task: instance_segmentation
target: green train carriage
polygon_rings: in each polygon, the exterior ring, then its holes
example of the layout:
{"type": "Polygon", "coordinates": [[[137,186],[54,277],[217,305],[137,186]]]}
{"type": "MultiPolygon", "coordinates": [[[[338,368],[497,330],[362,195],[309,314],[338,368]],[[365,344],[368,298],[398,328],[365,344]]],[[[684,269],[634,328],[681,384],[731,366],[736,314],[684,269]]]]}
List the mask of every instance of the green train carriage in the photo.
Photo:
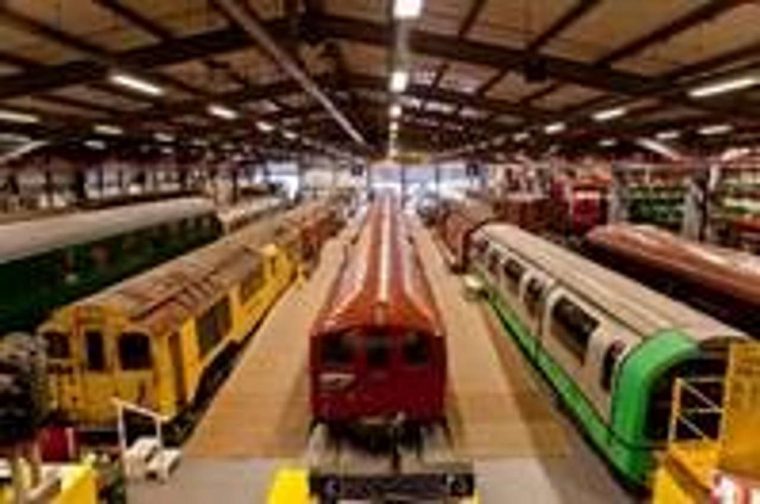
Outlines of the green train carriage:
{"type": "Polygon", "coordinates": [[[559,399],[594,446],[623,479],[634,486],[648,486],[659,450],[663,448],[669,425],[672,382],[676,376],[713,375],[724,373],[728,342],[746,340],[748,336],[547,241],[510,225],[494,224],[485,226],[476,233],[469,252],[472,268],[485,282],[491,303],[527,357],[552,386],[559,399]]]}
{"type": "Polygon", "coordinates": [[[73,213],[0,226],[0,335],[16,330],[29,330],[39,323],[54,308],[96,291],[129,275],[216,239],[223,233],[213,203],[203,198],[185,198],[109,209],[73,213]]]}

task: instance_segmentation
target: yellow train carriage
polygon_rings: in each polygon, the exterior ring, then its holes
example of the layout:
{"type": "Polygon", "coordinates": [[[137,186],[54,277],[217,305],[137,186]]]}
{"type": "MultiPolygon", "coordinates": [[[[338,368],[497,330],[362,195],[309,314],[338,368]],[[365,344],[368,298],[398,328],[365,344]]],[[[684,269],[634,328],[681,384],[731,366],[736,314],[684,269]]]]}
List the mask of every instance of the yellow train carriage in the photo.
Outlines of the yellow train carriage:
{"type": "Polygon", "coordinates": [[[293,279],[300,258],[294,253],[291,230],[294,223],[311,221],[305,217],[314,215],[315,205],[306,205],[263,223],[253,224],[219,241],[59,310],[39,329],[48,342],[53,407],[80,425],[103,426],[115,422],[115,411],[109,399],[117,397],[149,408],[173,419],[201,397],[212,376],[209,371],[225,364],[243,341],[293,279]],[[281,243],[277,236],[291,235],[281,243]]]}

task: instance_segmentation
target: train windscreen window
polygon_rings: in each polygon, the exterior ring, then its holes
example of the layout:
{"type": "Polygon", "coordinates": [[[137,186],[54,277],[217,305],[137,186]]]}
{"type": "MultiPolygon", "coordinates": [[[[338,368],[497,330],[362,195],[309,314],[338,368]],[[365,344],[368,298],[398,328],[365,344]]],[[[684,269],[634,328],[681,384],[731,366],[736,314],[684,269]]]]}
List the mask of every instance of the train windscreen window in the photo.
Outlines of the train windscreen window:
{"type": "Polygon", "coordinates": [[[147,335],[140,333],[128,332],[122,334],[119,339],[119,359],[122,370],[145,370],[152,368],[152,362],[150,350],[150,341],[147,335]]]}
{"type": "Polygon", "coordinates": [[[430,351],[428,343],[428,338],[423,333],[411,332],[406,335],[403,343],[402,352],[406,363],[412,366],[422,366],[428,363],[430,358],[430,351]]]}
{"type": "Polygon", "coordinates": [[[226,296],[214,305],[201,316],[196,322],[196,328],[199,350],[202,357],[212,350],[223,337],[229,332],[231,325],[231,319],[229,301],[226,296]]]}
{"type": "Polygon", "coordinates": [[[530,315],[534,317],[538,314],[541,304],[541,300],[543,292],[543,283],[536,278],[532,278],[529,282],[526,288],[525,300],[525,304],[530,315]]]}
{"type": "Polygon", "coordinates": [[[598,326],[599,322],[580,307],[572,301],[565,297],[561,297],[554,307],[552,314],[552,322],[553,332],[561,344],[580,361],[584,361],[587,348],[591,336],[598,326]]]}
{"type": "Polygon", "coordinates": [[[354,349],[348,336],[344,333],[327,334],[322,340],[321,349],[321,359],[323,364],[329,366],[343,366],[350,365],[354,359],[354,349]]]}
{"type": "Polygon", "coordinates": [[[42,334],[46,344],[48,357],[54,359],[67,359],[71,357],[71,350],[68,336],[63,333],[55,331],[48,331],[42,334]]]}
{"type": "Polygon", "coordinates": [[[510,291],[516,294],[519,290],[520,281],[525,271],[525,267],[516,260],[512,258],[509,258],[504,265],[503,271],[506,282],[510,291]]]}
{"type": "Polygon", "coordinates": [[[625,349],[625,344],[619,341],[615,341],[606,349],[603,359],[600,380],[601,388],[606,391],[611,391],[613,376],[617,362],[625,349]]]}
{"type": "Polygon", "coordinates": [[[88,369],[92,371],[104,371],[106,367],[105,356],[104,342],[102,333],[98,331],[86,331],[84,334],[86,350],[87,364],[88,369]]]}
{"type": "Polygon", "coordinates": [[[366,337],[365,342],[365,352],[366,362],[368,367],[378,369],[387,367],[390,359],[390,343],[387,337],[381,334],[371,334],[366,337]]]}

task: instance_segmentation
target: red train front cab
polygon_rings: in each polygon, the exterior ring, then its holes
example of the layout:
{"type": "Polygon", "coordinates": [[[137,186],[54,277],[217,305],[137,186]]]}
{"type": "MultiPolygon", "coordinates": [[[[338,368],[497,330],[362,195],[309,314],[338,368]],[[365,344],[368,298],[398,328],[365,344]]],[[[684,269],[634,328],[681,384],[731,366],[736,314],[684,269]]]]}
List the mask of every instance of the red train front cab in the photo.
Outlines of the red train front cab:
{"type": "Polygon", "coordinates": [[[428,423],[443,419],[446,370],[446,358],[443,328],[428,282],[396,201],[390,198],[379,198],[369,210],[363,227],[349,254],[313,329],[310,342],[311,405],[314,420],[329,423],[351,423],[367,420],[402,418],[411,422],[428,423]]]}

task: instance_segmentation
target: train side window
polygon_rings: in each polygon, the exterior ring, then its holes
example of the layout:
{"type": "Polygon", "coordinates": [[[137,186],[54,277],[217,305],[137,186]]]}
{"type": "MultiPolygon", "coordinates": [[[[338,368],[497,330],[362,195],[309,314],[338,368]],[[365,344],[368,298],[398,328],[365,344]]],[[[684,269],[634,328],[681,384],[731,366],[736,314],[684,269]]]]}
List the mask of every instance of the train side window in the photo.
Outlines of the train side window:
{"type": "Polygon", "coordinates": [[[106,367],[103,334],[99,331],[85,331],[84,336],[85,340],[87,363],[88,369],[94,371],[104,371],[106,367]]]}
{"type": "Polygon", "coordinates": [[[620,341],[614,341],[606,350],[603,358],[600,379],[600,385],[603,390],[608,392],[611,390],[614,370],[619,359],[625,349],[625,344],[620,341]]]}
{"type": "Polygon", "coordinates": [[[541,305],[541,301],[544,285],[538,278],[532,278],[526,286],[525,303],[527,310],[532,317],[535,317],[539,311],[541,305]]]}
{"type": "Polygon", "coordinates": [[[349,338],[346,334],[342,333],[327,334],[322,340],[321,351],[321,359],[324,365],[329,365],[342,366],[352,364],[354,357],[354,351],[349,338]]]}
{"type": "Polygon", "coordinates": [[[240,286],[240,296],[243,303],[247,303],[265,283],[265,278],[263,264],[261,261],[257,261],[252,271],[245,276],[240,286]]]}
{"type": "Polygon", "coordinates": [[[210,308],[198,319],[196,319],[196,331],[201,358],[211,351],[224,337],[229,331],[231,327],[231,318],[229,300],[226,295],[222,300],[219,301],[210,308]]]}
{"type": "Polygon", "coordinates": [[[380,334],[374,334],[366,337],[365,342],[365,353],[367,365],[368,367],[378,369],[384,368],[388,366],[390,358],[390,343],[388,338],[380,334]]]}
{"type": "Polygon", "coordinates": [[[63,333],[55,331],[48,331],[43,333],[43,337],[46,342],[47,350],[47,357],[55,359],[67,359],[71,357],[71,351],[69,339],[67,335],[63,333]]]}
{"type": "Polygon", "coordinates": [[[151,369],[152,363],[150,348],[150,341],[147,335],[140,333],[128,332],[122,334],[119,339],[119,359],[122,370],[140,370],[151,369]]]}
{"type": "Polygon", "coordinates": [[[564,347],[580,361],[584,361],[587,348],[591,336],[598,326],[599,322],[587,313],[579,306],[565,297],[561,297],[555,305],[552,312],[552,323],[553,333],[564,347]]]}
{"type": "Polygon", "coordinates": [[[499,251],[495,250],[491,252],[489,258],[488,269],[493,275],[497,274],[500,257],[499,251]]]}
{"type": "Polygon", "coordinates": [[[506,279],[509,289],[514,293],[518,293],[520,281],[525,271],[525,267],[515,259],[509,258],[504,265],[503,270],[505,279],[506,279]]]}
{"type": "Polygon", "coordinates": [[[430,350],[427,337],[424,334],[415,332],[410,332],[405,338],[403,343],[402,350],[405,362],[412,366],[421,366],[427,364],[430,358],[430,350]]]}

